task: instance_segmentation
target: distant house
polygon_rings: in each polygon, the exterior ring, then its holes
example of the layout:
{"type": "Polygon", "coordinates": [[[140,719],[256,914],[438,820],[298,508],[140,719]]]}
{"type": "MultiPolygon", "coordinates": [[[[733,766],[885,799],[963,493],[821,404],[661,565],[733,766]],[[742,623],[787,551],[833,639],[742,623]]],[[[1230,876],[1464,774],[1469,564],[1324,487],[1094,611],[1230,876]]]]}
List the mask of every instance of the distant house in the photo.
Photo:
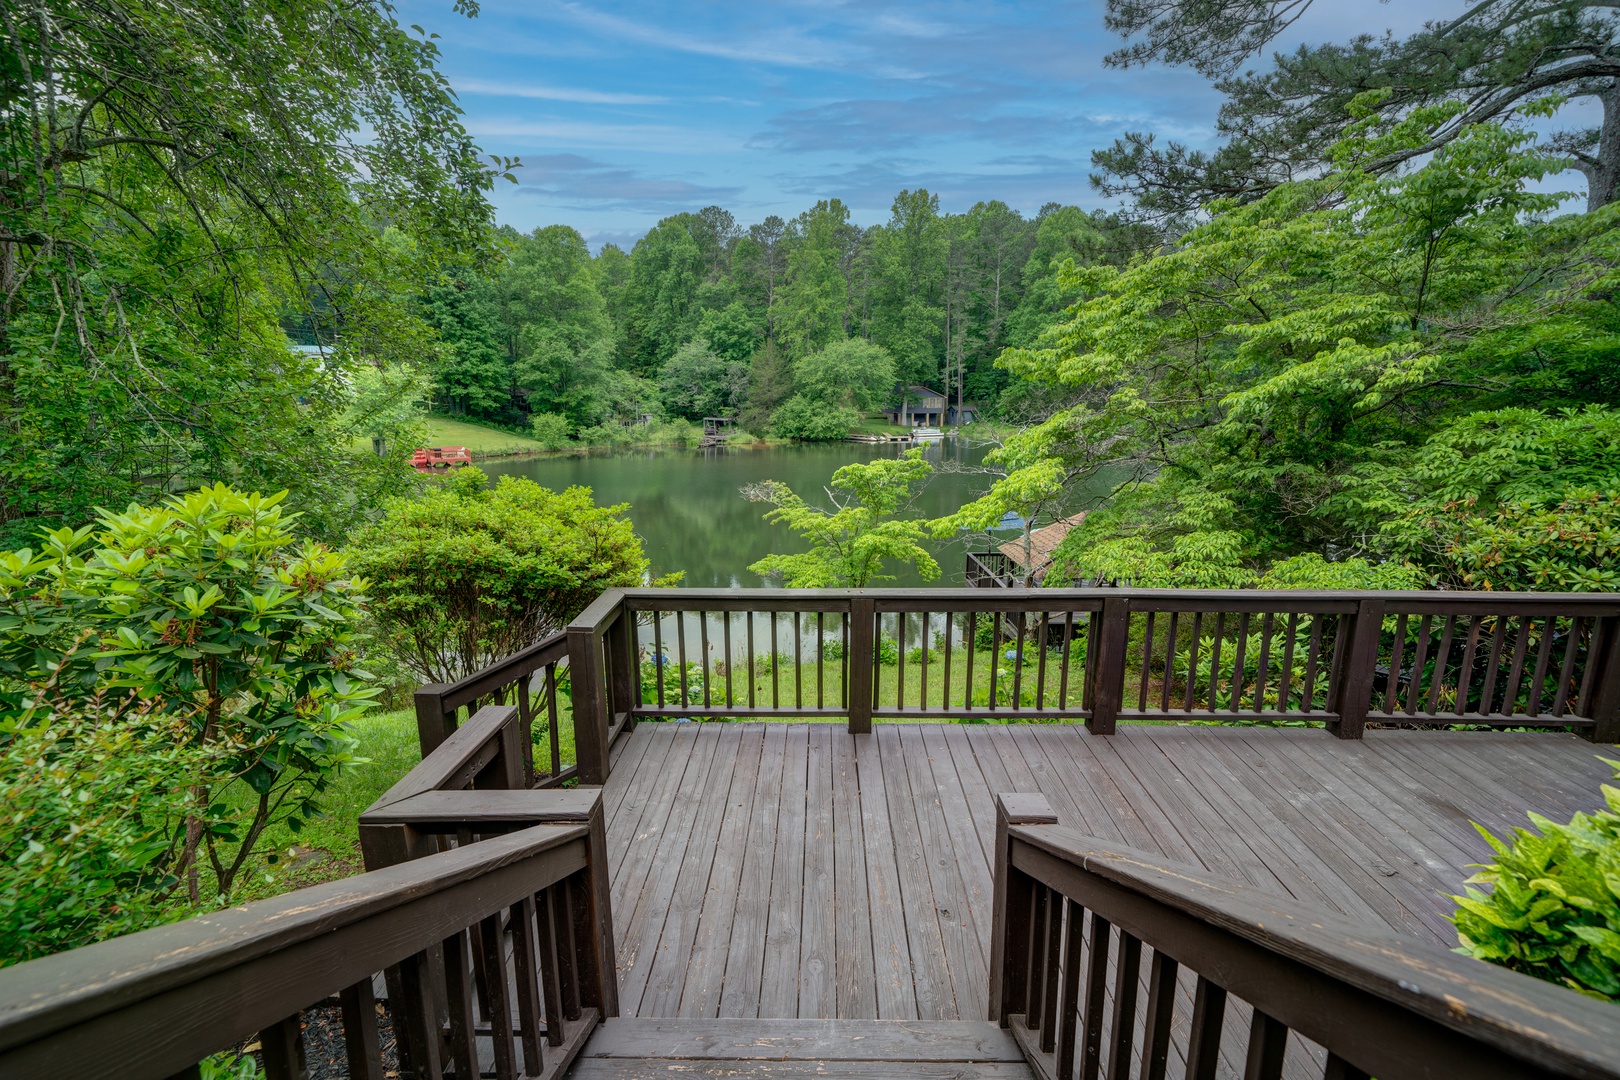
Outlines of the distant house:
{"type": "Polygon", "coordinates": [[[905,427],[938,427],[945,423],[946,396],[925,386],[914,384],[903,389],[899,395],[903,400],[899,406],[885,411],[890,423],[905,427]]]}
{"type": "Polygon", "coordinates": [[[946,412],[946,423],[950,426],[956,426],[977,422],[981,405],[976,402],[964,402],[960,406],[950,405],[946,412]]]}
{"type": "Polygon", "coordinates": [[[1087,512],[1083,511],[1030,532],[1028,552],[1022,536],[998,545],[994,551],[966,553],[966,582],[973,587],[1019,587],[1028,579],[1040,584],[1049,569],[1055,551],[1070,531],[1085,519],[1087,512]]]}

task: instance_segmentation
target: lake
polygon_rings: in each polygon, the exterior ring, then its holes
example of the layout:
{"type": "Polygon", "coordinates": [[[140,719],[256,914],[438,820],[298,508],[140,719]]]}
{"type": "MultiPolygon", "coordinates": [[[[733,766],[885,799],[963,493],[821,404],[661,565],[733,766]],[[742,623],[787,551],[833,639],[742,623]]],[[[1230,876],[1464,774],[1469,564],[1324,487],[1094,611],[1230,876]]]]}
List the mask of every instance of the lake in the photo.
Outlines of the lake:
{"type": "MultiPolygon", "coordinates": [[[[682,570],[688,587],[751,587],[773,584],[747,570],[749,564],[773,552],[801,552],[806,546],[785,527],[764,522],[767,505],[747,502],[738,489],[769,478],[785,483],[808,501],[830,506],[824,488],[836,468],[851,462],[898,456],[906,447],[900,444],[837,443],[700,450],[673,448],[610,451],[483,462],[480,467],[491,476],[525,476],[553,490],[575,485],[589,486],[600,504],[629,503],[629,515],[644,544],[655,575],[682,570]]],[[[920,517],[940,517],[952,512],[988,488],[991,476],[937,471],[915,504],[920,517]]],[[[920,444],[935,466],[972,468],[981,464],[987,448],[961,438],[920,444]]],[[[943,572],[933,585],[963,585],[963,555],[971,546],[966,538],[928,543],[943,572]]],[[[873,583],[886,586],[926,585],[911,567],[890,567],[897,580],[873,583]]],[[[1076,491],[1073,509],[1086,508],[1107,492],[1105,484],[1095,491],[1076,491]]],[[[971,549],[982,550],[988,537],[980,532],[972,538],[971,549]]],[[[1016,537],[1016,532],[996,533],[996,542],[1016,537]]]]}

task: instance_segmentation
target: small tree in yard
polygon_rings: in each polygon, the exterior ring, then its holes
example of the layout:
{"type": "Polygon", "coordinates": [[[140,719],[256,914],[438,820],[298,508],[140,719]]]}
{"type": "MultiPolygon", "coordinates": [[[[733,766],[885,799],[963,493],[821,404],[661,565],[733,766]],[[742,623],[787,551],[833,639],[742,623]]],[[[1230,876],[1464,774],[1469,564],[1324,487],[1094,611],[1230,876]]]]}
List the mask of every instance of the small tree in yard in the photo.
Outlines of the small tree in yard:
{"type": "MultiPolygon", "coordinates": [[[[347,725],[374,696],[357,664],[354,636],[364,584],[351,578],[345,558],[319,544],[299,542],[291,530],[298,516],[281,511],[281,496],[243,495],[221,485],[120,514],[102,513],[97,526],[45,534],[43,547],[0,554],[0,745],[8,756],[24,752],[41,717],[128,714],[133,727],[159,726],[194,753],[185,781],[189,802],[177,842],[152,872],[185,882],[192,902],[200,901],[199,860],[206,857],[221,897],[229,897],[266,826],[280,820],[296,830],[312,814],[331,777],[355,759],[347,725]],[[138,707],[109,708],[119,694],[133,695],[138,707]]],[[[136,783],[125,798],[164,797],[136,783]]]]}
{"type": "Polygon", "coordinates": [[[382,640],[417,677],[430,682],[452,682],[532,643],[566,624],[606,588],[640,584],[649,565],[623,505],[599,507],[584,486],[553,492],[527,479],[502,477],[495,489],[487,489],[483,472],[467,467],[425,498],[390,501],[382,520],[356,534],[348,553],[371,583],[371,612],[382,640]]]}
{"type": "Polygon", "coordinates": [[[920,542],[926,536],[922,522],[902,517],[933,469],[916,448],[901,457],[843,466],[834,473],[827,491],[833,510],[809,504],[781,482],[769,481],[742,489],[745,498],[775,506],[765,516],[768,522],[784,524],[807,540],[811,550],[801,554],[773,554],[750,565],[749,570],[762,575],[779,574],[790,588],[863,587],[873,581],[893,578],[880,572],[886,559],[914,565],[926,581],[939,577],[940,567],[920,542]]]}

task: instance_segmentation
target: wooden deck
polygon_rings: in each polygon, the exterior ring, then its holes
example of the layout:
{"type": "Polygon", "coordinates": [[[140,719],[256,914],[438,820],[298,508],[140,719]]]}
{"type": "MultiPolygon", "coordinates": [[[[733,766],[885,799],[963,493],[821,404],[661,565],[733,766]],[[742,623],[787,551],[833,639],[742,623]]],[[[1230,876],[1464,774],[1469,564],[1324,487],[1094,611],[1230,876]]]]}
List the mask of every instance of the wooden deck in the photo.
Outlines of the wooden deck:
{"type": "Polygon", "coordinates": [[[986,1014],[994,792],[1041,791],[1065,824],[1442,945],[1454,944],[1447,900],[1489,850],[1470,820],[1500,833],[1524,823],[1527,809],[1558,818],[1599,805],[1605,749],[1570,735],[1541,733],[1372,731],[1361,741],[1339,741],[1319,730],[1128,725],[1106,738],[1069,725],[881,725],[870,735],[849,735],[841,724],[650,723],[620,740],[605,796],[622,1015],[629,1017],[981,1020],[986,1014]]]}

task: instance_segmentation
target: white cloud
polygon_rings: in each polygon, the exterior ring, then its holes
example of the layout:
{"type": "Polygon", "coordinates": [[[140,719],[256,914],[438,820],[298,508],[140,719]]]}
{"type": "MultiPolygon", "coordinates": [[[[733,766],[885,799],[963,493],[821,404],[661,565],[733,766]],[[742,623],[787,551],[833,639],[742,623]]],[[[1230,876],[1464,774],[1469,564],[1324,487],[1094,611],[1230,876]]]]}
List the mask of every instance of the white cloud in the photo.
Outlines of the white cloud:
{"type": "Polygon", "coordinates": [[[583,88],[518,85],[491,80],[458,76],[452,79],[452,84],[458,92],[469,92],[487,95],[591,104],[630,105],[659,105],[669,103],[670,99],[664,96],[595,91],[583,88]]]}

